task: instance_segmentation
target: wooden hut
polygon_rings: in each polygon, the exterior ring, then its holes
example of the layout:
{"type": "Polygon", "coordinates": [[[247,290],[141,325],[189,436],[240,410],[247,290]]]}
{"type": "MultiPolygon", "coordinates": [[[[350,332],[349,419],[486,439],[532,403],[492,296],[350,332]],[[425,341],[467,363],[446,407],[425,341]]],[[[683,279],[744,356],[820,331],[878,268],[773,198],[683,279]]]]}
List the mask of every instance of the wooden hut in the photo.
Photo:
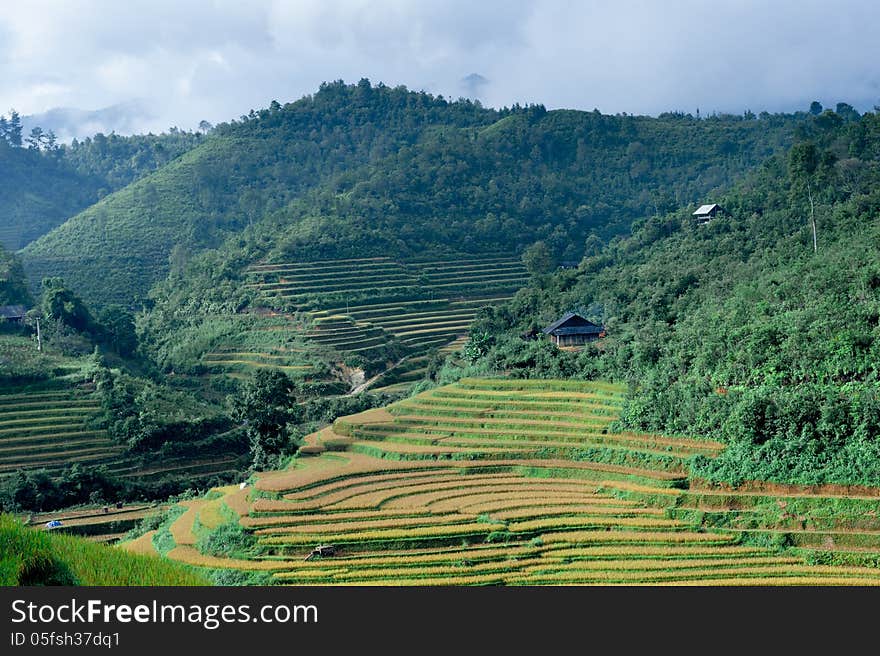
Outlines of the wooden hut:
{"type": "Polygon", "coordinates": [[[605,335],[604,327],[598,325],[573,312],[569,312],[555,322],[544,328],[542,332],[557,346],[579,346],[596,340],[605,335]]]}

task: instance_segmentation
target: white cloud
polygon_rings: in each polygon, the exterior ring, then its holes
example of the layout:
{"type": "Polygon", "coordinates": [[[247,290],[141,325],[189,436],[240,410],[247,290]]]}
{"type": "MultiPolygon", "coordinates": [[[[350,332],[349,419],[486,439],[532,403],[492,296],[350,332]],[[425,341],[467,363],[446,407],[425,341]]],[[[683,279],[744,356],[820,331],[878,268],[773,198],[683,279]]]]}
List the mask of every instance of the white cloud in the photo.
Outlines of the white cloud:
{"type": "Polygon", "coordinates": [[[353,83],[362,77],[456,97],[466,92],[465,77],[475,72],[489,81],[478,86],[487,105],[542,102],[549,107],[597,108],[605,112],[656,113],[672,109],[734,112],[804,108],[814,98],[828,105],[845,100],[864,110],[880,101],[880,38],[880,6],[873,0],[845,0],[834,3],[805,0],[758,1],[636,0],[600,1],[525,0],[320,0],[243,2],[231,0],[78,0],[35,0],[8,5],[0,16],[0,108],[15,107],[24,113],[41,112],[58,105],[92,109],[143,97],[156,119],[140,118],[139,129],[161,130],[171,125],[193,127],[203,118],[216,123],[267,105],[270,100],[289,101],[315,91],[320,82],[342,78],[353,83]]]}

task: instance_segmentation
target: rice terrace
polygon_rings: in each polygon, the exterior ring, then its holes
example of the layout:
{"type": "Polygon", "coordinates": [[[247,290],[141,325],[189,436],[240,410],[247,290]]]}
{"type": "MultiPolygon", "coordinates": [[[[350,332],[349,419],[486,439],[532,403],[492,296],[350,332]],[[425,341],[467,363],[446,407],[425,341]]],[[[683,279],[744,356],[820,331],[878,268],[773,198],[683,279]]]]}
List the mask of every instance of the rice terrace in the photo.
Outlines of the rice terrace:
{"type": "Polygon", "coordinates": [[[157,551],[188,566],[257,572],[275,583],[346,585],[523,585],[546,584],[776,585],[872,585],[880,583],[876,561],[880,554],[880,490],[811,489],[754,484],[739,491],[706,486],[688,478],[688,459],[699,454],[710,458],[724,448],[720,442],[608,430],[619,411],[624,389],[600,382],[494,379],[466,379],[387,406],[344,418],[310,436],[290,469],[258,474],[252,486],[218,488],[202,499],[185,502],[164,528],[120,546],[140,553],[157,551]],[[242,531],[241,549],[222,555],[198,550],[211,532],[223,527],[242,531]],[[305,559],[316,545],[334,546],[334,555],[305,559]]]}

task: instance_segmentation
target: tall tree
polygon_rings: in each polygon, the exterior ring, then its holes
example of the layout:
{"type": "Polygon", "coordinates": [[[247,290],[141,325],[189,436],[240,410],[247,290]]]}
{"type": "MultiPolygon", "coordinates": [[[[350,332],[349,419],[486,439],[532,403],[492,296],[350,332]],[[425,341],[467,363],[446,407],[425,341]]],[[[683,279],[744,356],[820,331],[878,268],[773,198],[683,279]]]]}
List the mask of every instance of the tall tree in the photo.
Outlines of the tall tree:
{"type": "Polygon", "coordinates": [[[92,333],[95,327],[95,323],[88,309],[82,300],[71,290],[65,286],[63,279],[56,276],[42,280],[43,290],[42,307],[44,315],[80,332],[92,333]]]}
{"type": "Polygon", "coordinates": [[[44,144],[45,136],[43,130],[39,126],[35,126],[31,131],[30,135],[25,140],[28,145],[28,148],[34,150],[41,150],[44,144]]]}
{"type": "Polygon", "coordinates": [[[789,154],[789,168],[792,179],[796,186],[805,189],[810,207],[810,222],[812,229],[813,244],[814,252],[817,252],[817,229],[815,217],[815,209],[812,191],[812,182],[819,163],[819,154],[816,145],[812,142],[802,142],[793,146],[789,154]]]}
{"type": "Polygon", "coordinates": [[[8,142],[12,145],[18,147],[22,147],[22,128],[20,116],[16,110],[12,109],[10,112],[10,116],[7,127],[6,136],[8,142]]]}

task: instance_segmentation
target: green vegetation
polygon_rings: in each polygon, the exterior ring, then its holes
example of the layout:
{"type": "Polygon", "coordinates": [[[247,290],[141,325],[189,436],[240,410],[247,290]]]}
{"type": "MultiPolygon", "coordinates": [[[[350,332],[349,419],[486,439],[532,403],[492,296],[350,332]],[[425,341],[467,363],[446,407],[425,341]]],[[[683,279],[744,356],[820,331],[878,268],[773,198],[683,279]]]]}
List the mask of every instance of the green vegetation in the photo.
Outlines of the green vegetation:
{"type": "Polygon", "coordinates": [[[24,526],[10,515],[0,513],[0,584],[7,586],[16,585],[207,585],[207,580],[187,567],[155,557],[142,556],[97,544],[72,536],[48,533],[24,526]]]}
{"type": "Polygon", "coordinates": [[[0,239],[0,306],[17,304],[30,305],[31,299],[20,260],[11,253],[6,251],[0,239]]]}
{"type": "Polygon", "coordinates": [[[109,193],[121,188],[169,162],[198,143],[203,135],[175,130],[163,135],[141,135],[129,137],[99,134],[82,142],[61,145],[54,142],[54,138],[28,142],[21,138],[20,125],[16,136],[5,117],[0,116],[0,138],[0,160],[0,216],[4,217],[0,231],[0,246],[13,250],[18,250],[56,227],[109,193]]]}
{"type": "MultiPolygon", "coordinates": [[[[541,106],[490,111],[468,101],[451,102],[426,94],[362,82],[356,85],[324,84],[316,94],[282,106],[278,104],[217,128],[199,145],[152,174],[108,196],[23,251],[31,279],[60,275],[91,303],[146,301],[149,287],[169,273],[181,272],[196,252],[229,241],[222,270],[213,270],[215,283],[268,255],[271,262],[355,258],[392,254],[409,259],[427,250],[439,257],[449,252],[517,251],[541,238],[556,258],[569,259],[582,255],[585,235],[594,232],[604,237],[627,231],[633,220],[698,198],[711,189],[731,182],[785,144],[805,115],[764,115],[759,119],[725,116],[702,120],[671,114],[659,117],[603,116],[597,112],[547,111],[541,106]],[[104,271],[99,277],[85,271],[104,271]]],[[[213,269],[214,256],[193,264],[197,270],[213,269]]]]}
{"type": "Polygon", "coordinates": [[[697,461],[694,472],[709,480],[736,483],[751,479],[798,483],[880,484],[878,441],[878,320],[880,305],[876,248],[880,234],[880,114],[846,119],[827,111],[801,127],[799,145],[788,154],[777,155],[732,190],[712,198],[727,211],[704,227],[695,225],[688,209],[644,220],[631,237],[614,241],[598,254],[585,258],[577,269],[541,276],[504,308],[484,310],[473,329],[492,335],[494,344],[481,361],[486,367],[522,376],[608,377],[629,383],[633,391],[621,421],[633,429],[705,435],[730,444],[719,459],[697,461]],[[546,325],[565,310],[576,309],[608,326],[609,337],[576,353],[557,352],[546,344],[525,343],[517,336],[525,330],[546,325]]]}

